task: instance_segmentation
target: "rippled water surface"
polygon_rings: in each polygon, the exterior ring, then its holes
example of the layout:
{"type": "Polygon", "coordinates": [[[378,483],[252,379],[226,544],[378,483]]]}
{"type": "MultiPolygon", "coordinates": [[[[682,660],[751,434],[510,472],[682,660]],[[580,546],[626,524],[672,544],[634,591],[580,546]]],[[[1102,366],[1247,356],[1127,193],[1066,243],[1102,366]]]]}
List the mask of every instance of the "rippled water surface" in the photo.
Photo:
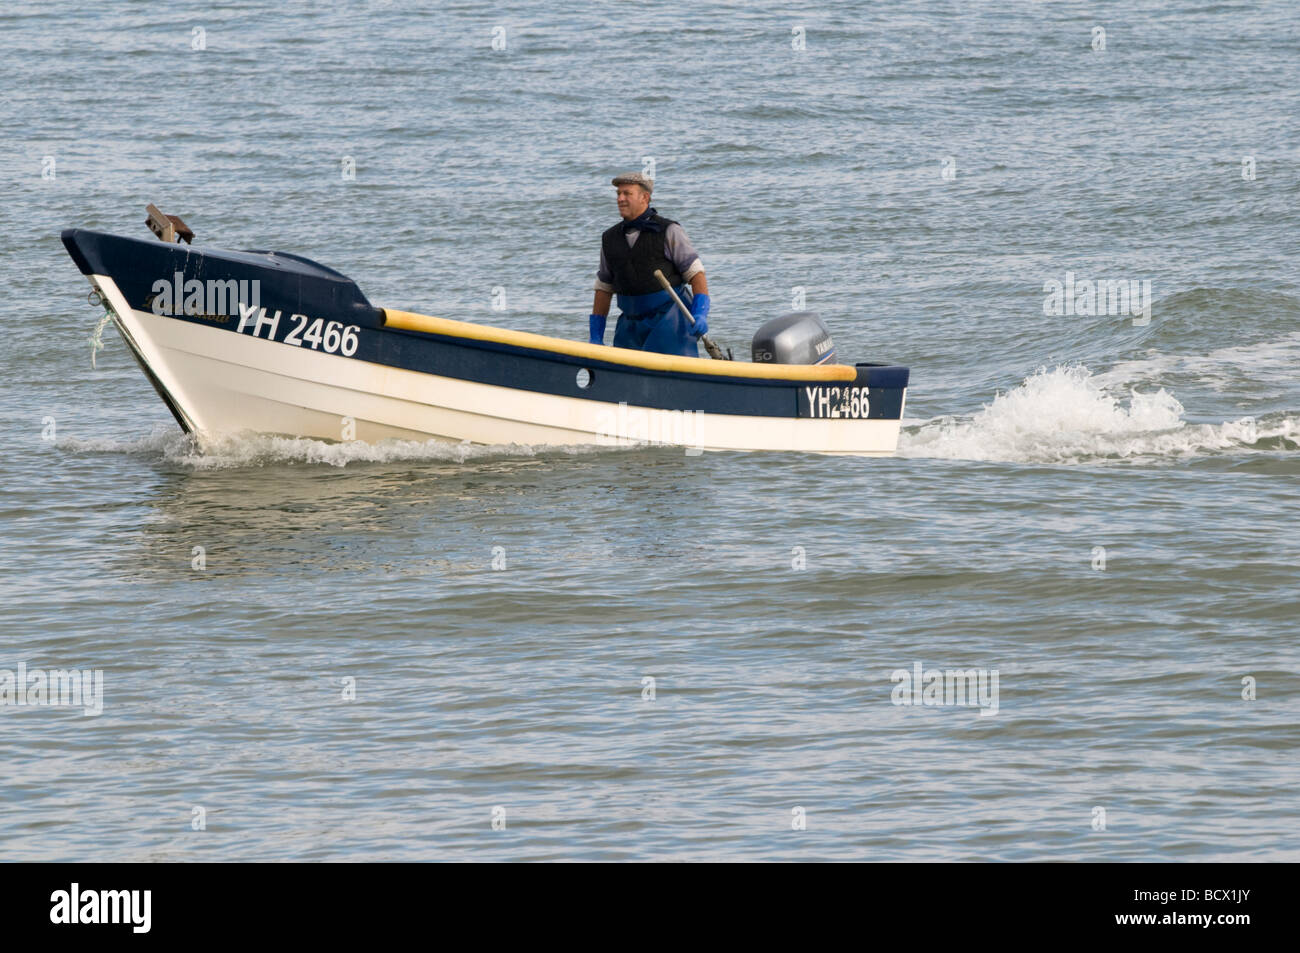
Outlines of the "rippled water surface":
{"type": "Polygon", "coordinates": [[[1300,174],[1300,7],[1278,3],[944,3],[596,5],[561,14],[544,3],[423,5],[393,2],[79,5],[12,0],[0,12],[0,313],[0,669],[102,669],[103,712],[0,705],[0,855],[7,859],[445,859],[1298,860],[1300,449],[1300,174]],[[582,339],[601,231],[615,220],[610,175],[655,160],[657,209],[684,222],[708,269],[715,336],[745,355],[752,330],[803,291],[849,360],[893,360],[913,368],[899,456],[881,460],[626,449],[333,444],[244,435],[202,454],[181,434],[112,329],[91,364],[96,311],[57,234],[76,225],[143,237],[147,201],[184,216],[207,244],[301,253],[352,275],[375,304],[582,339]],[[1151,282],[1151,316],[1044,314],[1045,283],[1076,277],[1151,282]],[[916,665],[999,674],[994,706],[905,705],[893,675],[916,665]]]}

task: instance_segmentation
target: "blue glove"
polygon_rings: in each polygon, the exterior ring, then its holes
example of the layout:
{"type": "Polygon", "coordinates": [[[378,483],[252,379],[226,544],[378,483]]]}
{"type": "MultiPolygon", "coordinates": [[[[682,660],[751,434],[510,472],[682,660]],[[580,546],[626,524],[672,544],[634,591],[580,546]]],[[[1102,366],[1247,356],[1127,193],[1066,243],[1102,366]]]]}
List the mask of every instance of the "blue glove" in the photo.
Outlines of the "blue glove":
{"type": "Polygon", "coordinates": [[[709,327],[706,319],[710,309],[710,296],[706,293],[696,293],[693,298],[691,305],[691,311],[694,323],[691,333],[698,337],[707,333],[709,327]]]}
{"type": "Polygon", "coordinates": [[[605,332],[607,316],[593,313],[589,317],[590,344],[603,344],[603,337],[605,332]]]}

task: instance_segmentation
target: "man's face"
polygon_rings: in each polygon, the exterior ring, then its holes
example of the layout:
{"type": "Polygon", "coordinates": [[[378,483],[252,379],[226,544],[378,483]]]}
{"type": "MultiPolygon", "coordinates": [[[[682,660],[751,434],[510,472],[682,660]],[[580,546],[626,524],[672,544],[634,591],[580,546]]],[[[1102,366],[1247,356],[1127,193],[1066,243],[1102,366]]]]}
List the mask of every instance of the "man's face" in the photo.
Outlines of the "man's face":
{"type": "Polygon", "coordinates": [[[626,220],[632,220],[644,213],[649,206],[650,196],[641,186],[633,184],[625,184],[617,187],[616,196],[619,213],[626,220]]]}

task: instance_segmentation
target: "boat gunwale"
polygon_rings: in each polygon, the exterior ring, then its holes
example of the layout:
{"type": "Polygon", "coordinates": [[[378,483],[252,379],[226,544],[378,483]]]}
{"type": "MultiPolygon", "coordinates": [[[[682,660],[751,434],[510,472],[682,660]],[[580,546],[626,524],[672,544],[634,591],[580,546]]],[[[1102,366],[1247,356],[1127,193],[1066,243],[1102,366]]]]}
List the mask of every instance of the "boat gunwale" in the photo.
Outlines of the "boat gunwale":
{"type": "Polygon", "coordinates": [[[728,361],[654,353],[552,337],[545,335],[460,321],[389,308],[380,308],[382,327],[509,346],[551,355],[626,367],[644,371],[688,374],[711,378],[728,377],[754,382],[803,381],[822,382],[855,381],[859,371],[854,365],[785,365],[728,361]]]}

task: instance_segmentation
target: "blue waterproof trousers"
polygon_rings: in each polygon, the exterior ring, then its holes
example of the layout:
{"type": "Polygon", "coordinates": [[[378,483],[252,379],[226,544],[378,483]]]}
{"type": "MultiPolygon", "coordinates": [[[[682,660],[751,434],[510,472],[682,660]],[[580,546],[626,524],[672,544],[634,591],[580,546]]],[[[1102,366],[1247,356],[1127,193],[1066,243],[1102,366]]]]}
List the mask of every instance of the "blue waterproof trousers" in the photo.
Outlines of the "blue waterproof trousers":
{"type": "MultiPolygon", "coordinates": [[[[632,296],[618,294],[617,302],[621,312],[615,330],[613,346],[667,354],[699,357],[698,339],[691,331],[690,323],[677,307],[668,292],[662,290],[651,294],[632,296]]],[[[683,285],[675,289],[689,309],[693,296],[689,286],[683,285]]]]}

